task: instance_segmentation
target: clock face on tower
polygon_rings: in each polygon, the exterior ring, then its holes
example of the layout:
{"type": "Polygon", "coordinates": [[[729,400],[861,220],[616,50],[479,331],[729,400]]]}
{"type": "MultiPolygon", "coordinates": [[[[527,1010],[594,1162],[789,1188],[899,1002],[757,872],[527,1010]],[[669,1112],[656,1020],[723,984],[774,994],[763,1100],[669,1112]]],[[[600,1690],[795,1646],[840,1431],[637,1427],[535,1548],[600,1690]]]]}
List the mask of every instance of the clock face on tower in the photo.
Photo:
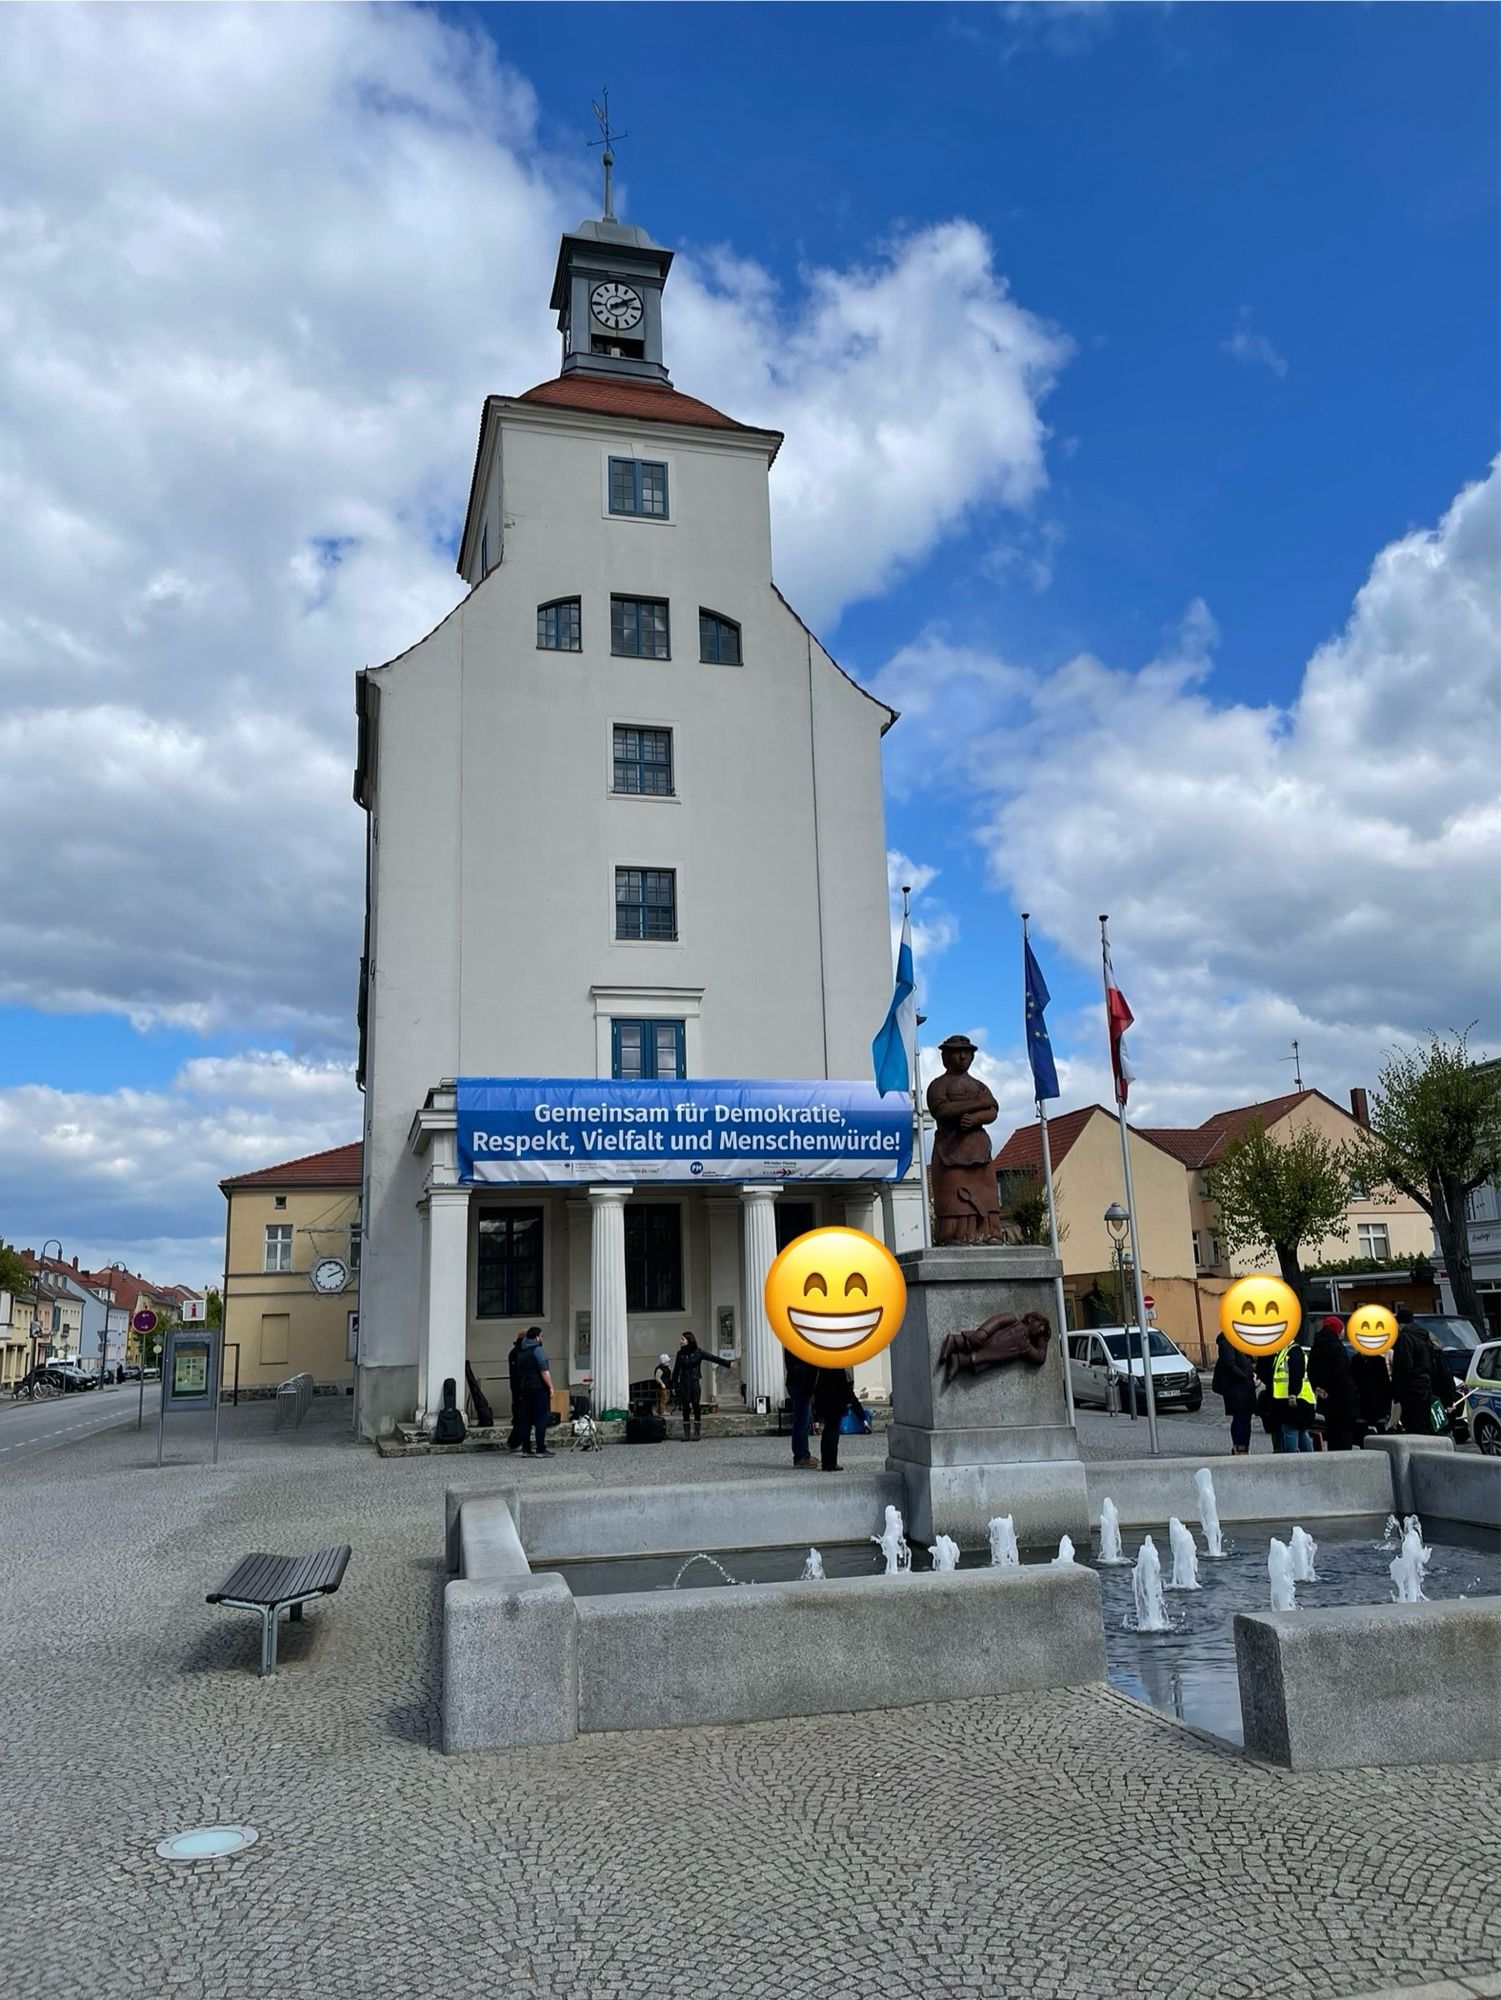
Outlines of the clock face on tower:
{"type": "Polygon", "coordinates": [[[644,303],[641,295],[633,287],[612,281],[596,285],[589,298],[593,317],[602,325],[615,332],[628,332],[639,325],[644,315],[644,303]]]}

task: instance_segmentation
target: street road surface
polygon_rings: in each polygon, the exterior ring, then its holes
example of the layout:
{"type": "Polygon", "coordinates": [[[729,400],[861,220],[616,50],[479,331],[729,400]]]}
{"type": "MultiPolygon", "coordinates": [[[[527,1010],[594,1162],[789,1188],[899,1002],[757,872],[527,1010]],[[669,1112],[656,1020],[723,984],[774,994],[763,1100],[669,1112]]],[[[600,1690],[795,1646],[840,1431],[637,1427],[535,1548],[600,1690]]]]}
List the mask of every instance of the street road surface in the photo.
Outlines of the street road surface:
{"type": "MultiPolygon", "coordinates": [[[[104,1431],[136,1422],[140,1398],[140,1383],[128,1384],[61,1395],[43,1401],[13,1400],[9,1390],[0,1391],[0,1476],[7,1467],[104,1431]]],[[[161,1384],[146,1384],[145,1413],[147,1427],[154,1430],[161,1384]]]]}

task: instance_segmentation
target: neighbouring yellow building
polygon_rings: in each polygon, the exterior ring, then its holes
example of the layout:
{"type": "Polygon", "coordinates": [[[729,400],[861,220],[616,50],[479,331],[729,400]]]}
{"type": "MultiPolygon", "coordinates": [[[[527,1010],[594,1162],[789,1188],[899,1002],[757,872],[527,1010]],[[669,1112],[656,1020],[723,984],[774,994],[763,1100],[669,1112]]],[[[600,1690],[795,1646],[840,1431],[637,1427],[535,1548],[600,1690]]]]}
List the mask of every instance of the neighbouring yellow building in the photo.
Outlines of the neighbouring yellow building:
{"type": "Polygon", "coordinates": [[[355,1143],[220,1181],[228,1205],[223,1303],[226,1386],[233,1384],[237,1343],[240,1390],[270,1388],[298,1372],[309,1372],[319,1386],[353,1384],[358,1336],[362,1146],[355,1143]]]}

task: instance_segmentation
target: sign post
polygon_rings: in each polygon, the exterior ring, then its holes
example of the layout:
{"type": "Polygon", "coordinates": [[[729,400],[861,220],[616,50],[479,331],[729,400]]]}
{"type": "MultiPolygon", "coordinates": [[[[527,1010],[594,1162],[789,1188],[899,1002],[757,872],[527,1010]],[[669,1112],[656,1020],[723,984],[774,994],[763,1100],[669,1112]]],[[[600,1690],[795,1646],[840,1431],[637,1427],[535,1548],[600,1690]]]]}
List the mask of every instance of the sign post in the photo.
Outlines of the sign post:
{"type": "Polygon", "coordinates": [[[175,1412],[214,1410],[213,1462],[217,1464],[220,1421],[220,1328],[205,1326],[169,1329],[163,1346],[157,1463],[159,1468],[163,1462],[165,1417],[169,1407],[175,1412]]]}
{"type": "MultiPolygon", "coordinates": [[[[146,1336],[156,1328],[157,1320],[155,1312],[147,1308],[139,1311],[132,1317],[130,1324],[140,1337],[141,1370],[139,1380],[138,1413],[138,1430],[143,1426],[145,1367],[146,1350],[145,1343],[146,1336]]],[[[160,1425],[159,1421],[159,1440],[158,1463],[161,1464],[160,1439],[160,1425]]],[[[128,1339],[123,1350],[128,1352],[128,1339]]]]}

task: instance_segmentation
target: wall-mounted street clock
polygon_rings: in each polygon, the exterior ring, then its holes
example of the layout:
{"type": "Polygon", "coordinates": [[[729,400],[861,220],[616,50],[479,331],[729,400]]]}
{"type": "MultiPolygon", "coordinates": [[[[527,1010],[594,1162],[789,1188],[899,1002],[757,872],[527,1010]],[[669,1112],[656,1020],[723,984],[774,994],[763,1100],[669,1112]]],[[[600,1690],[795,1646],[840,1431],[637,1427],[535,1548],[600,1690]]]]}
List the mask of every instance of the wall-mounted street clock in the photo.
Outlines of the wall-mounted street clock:
{"type": "Polygon", "coordinates": [[[335,1294],[343,1291],[348,1284],[350,1273],[348,1267],[340,1258],[333,1256],[321,1257],[313,1266],[310,1275],[313,1288],[320,1293],[335,1294]]]}

